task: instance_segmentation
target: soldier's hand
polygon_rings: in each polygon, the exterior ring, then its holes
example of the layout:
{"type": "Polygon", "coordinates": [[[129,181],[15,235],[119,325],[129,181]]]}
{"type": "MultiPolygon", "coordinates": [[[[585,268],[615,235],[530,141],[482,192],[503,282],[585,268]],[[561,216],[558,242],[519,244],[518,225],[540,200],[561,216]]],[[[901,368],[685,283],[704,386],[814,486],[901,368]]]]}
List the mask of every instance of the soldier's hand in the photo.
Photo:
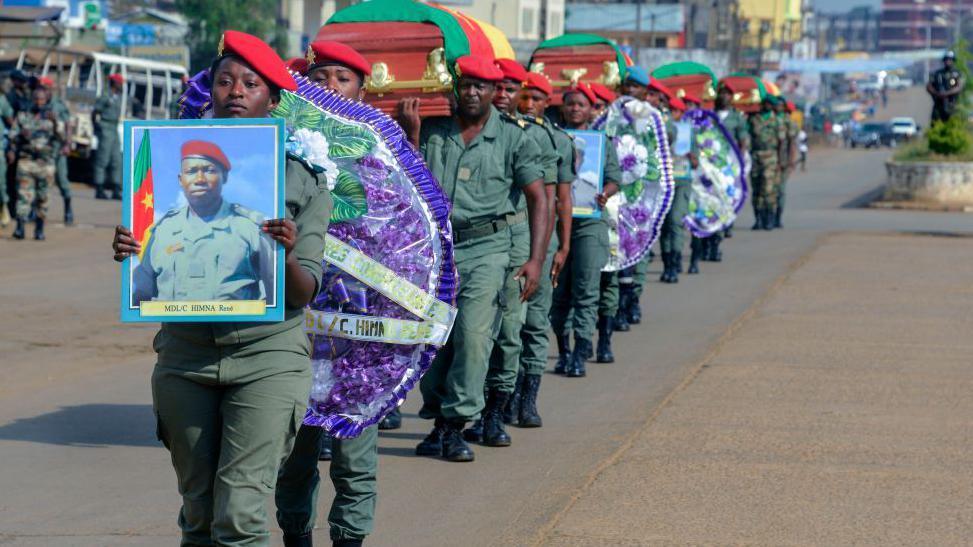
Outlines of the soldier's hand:
{"type": "Polygon", "coordinates": [[[421,119],[419,113],[420,99],[416,97],[410,97],[401,99],[398,105],[398,121],[411,142],[418,147],[418,138],[421,125],[421,119]]]}
{"type": "Polygon", "coordinates": [[[534,293],[537,289],[542,267],[542,262],[532,260],[528,260],[519,270],[514,278],[521,282],[521,294],[520,296],[521,302],[526,302],[534,293]]]}
{"type": "Polygon", "coordinates": [[[273,219],[264,221],[262,225],[262,231],[270,236],[275,241],[280,243],[284,248],[286,257],[290,255],[296,243],[298,232],[296,224],[293,220],[287,219],[273,219]]]}
{"type": "Polygon", "coordinates": [[[550,273],[552,284],[555,288],[557,285],[557,280],[560,272],[566,263],[569,253],[568,249],[559,248],[554,255],[552,261],[552,265],[550,273]]]}
{"type": "Polygon", "coordinates": [[[51,121],[55,121],[54,122],[58,121],[56,113],[52,110],[48,110],[46,114],[46,118],[51,121]]]}
{"type": "Polygon", "coordinates": [[[131,231],[124,226],[116,225],[112,247],[114,252],[114,260],[120,262],[131,256],[136,255],[141,251],[141,245],[134,237],[131,231]]]}

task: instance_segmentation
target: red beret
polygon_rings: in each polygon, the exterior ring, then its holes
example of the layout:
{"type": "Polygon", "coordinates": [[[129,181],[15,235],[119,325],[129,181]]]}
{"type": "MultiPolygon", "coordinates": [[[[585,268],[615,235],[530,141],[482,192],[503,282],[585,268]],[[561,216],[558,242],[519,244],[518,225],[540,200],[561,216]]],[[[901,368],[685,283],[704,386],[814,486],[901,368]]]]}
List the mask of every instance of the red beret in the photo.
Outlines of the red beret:
{"type": "Polygon", "coordinates": [[[271,47],[259,38],[243,32],[229,30],[224,32],[219,44],[218,57],[232,54],[238,56],[248,64],[252,70],[262,76],[266,83],[288,91],[296,91],[297,86],[295,81],[285,66],[283,61],[271,47]]]}
{"type": "Polygon", "coordinates": [[[795,112],[796,110],[796,106],[792,101],[788,100],[785,104],[788,112],[795,112]]]}
{"type": "Polygon", "coordinates": [[[365,58],[357,51],[348,45],[334,41],[314,41],[309,46],[306,56],[309,69],[318,65],[335,64],[344,66],[361,74],[371,75],[371,66],[365,58]]]}
{"type": "Polygon", "coordinates": [[[546,76],[542,74],[533,72],[529,72],[527,75],[526,83],[525,87],[529,89],[536,89],[550,95],[553,93],[553,88],[550,82],[546,76]]]}
{"type": "Polygon", "coordinates": [[[562,96],[566,98],[567,95],[578,92],[585,96],[593,106],[597,99],[594,93],[591,89],[586,83],[580,82],[576,86],[572,86],[568,88],[564,91],[562,96]]]}
{"type": "Polygon", "coordinates": [[[503,79],[507,79],[519,82],[526,82],[528,75],[526,69],[515,60],[511,59],[497,59],[496,64],[503,74],[503,79]]]}
{"type": "Polygon", "coordinates": [[[55,87],[55,83],[50,77],[42,76],[37,79],[38,86],[39,85],[42,87],[49,89],[55,87]]]}
{"type": "Polygon", "coordinates": [[[462,77],[464,76],[487,81],[500,82],[504,76],[502,71],[495,65],[492,59],[479,56],[468,55],[459,58],[456,62],[456,70],[457,76],[462,77]]]}
{"type": "Polygon", "coordinates": [[[226,171],[230,171],[231,165],[228,159],[219,146],[211,142],[199,140],[186,141],[182,146],[181,151],[182,160],[189,157],[202,157],[212,161],[222,166],[226,171]]]}
{"type": "Polygon", "coordinates": [[[308,61],[304,58],[300,57],[296,57],[288,60],[285,65],[291,72],[301,74],[305,74],[308,69],[308,61]]]}
{"type": "Polygon", "coordinates": [[[686,103],[681,99],[677,97],[671,97],[669,100],[669,105],[672,110],[682,111],[684,112],[688,110],[686,103]]]}
{"type": "Polygon", "coordinates": [[[690,93],[686,92],[682,98],[683,102],[687,103],[691,102],[697,105],[702,105],[702,101],[696,96],[690,93]]]}
{"type": "Polygon", "coordinates": [[[597,82],[589,83],[591,89],[597,97],[609,103],[613,103],[616,98],[616,94],[610,89],[606,86],[597,82]]]}
{"type": "Polygon", "coordinates": [[[113,81],[119,84],[123,84],[124,82],[124,78],[121,74],[117,73],[112,74],[108,76],[108,81],[113,81]]]}

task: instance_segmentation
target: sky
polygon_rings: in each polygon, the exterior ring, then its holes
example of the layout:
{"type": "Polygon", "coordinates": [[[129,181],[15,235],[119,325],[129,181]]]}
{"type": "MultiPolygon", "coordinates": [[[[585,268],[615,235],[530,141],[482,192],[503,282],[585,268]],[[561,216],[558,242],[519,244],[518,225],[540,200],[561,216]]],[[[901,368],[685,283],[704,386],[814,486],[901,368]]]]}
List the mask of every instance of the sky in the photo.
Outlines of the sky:
{"type": "Polygon", "coordinates": [[[826,12],[839,13],[846,12],[855,7],[862,6],[868,6],[877,9],[881,6],[881,0],[812,0],[814,9],[826,12]]]}
{"type": "MultiPolygon", "coordinates": [[[[284,215],[274,215],[275,192],[273,186],[275,165],[273,156],[269,154],[253,154],[254,150],[273,150],[275,146],[275,133],[272,127],[210,127],[193,128],[156,127],[149,129],[151,142],[155,214],[157,222],[170,209],[184,205],[185,199],[177,179],[181,158],[181,145],[188,140],[205,140],[217,144],[228,158],[231,166],[227,182],[223,188],[224,199],[263,213],[266,219],[284,215]]],[[[142,137],[142,130],[135,130],[133,151],[137,150],[142,137]]]]}

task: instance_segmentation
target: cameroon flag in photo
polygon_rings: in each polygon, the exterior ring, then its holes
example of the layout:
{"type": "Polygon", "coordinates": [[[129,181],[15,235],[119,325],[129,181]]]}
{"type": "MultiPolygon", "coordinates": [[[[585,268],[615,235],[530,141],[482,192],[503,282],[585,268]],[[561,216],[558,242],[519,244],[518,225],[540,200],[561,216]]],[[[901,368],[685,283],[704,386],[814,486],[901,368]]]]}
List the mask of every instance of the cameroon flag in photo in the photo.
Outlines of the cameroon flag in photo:
{"type": "Polygon", "coordinates": [[[154,198],[153,181],[151,165],[151,149],[149,131],[145,130],[134,161],[133,184],[133,218],[132,231],[135,239],[141,243],[143,253],[147,245],[154,219],[154,198]]]}

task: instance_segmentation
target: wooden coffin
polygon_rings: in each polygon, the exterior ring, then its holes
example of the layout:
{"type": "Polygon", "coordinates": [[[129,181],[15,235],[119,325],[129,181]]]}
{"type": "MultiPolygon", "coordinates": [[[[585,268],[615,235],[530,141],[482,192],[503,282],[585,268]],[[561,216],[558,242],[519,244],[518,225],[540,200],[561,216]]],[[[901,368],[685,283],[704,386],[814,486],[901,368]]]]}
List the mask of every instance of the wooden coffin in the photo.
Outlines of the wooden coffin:
{"type": "Polygon", "coordinates": [[[710,76],[703,74],[694,74],[692,75],[684,75],[674,76],[658,79],[661,83],[671,89],[677,97],[682,98],[688,94],[696,97],[702,100],[702,107],[706,109],[713,109],[716,94],[710,76]]]}
{"type": "Polygon", "coordinates": [[[555,90],[550,104],[557,105],[562,103],[563,90],[579,82],[598,82],[616,90],[621,83],[621,74],[616,51],[610,44],[592,44],[538,49],[533,54],[530,61],[530,70],[547,76],[555,90]]]}
{"type": "Polygon", "coordinates": [[[447,66],[443,48],[443,36],[438,27],[432,24],[405,22],[367,22],[363,23],[334,23],[326,25],[320,29],[315,39],[343,42],[357,50],[372,64],[372,75],[366,79],[366,102],[394,116],[400,99],[410,97],[420,97],[420,115],[424,117],[449,115],[453,80],[447,66]]]}
{"type": "Polygon", "coordinates": [[[761,107],[761,95],[758,82],[752,76],[727,76],[720,80],[720,83],[728,86],[733,93],[733,103],[736,108],[743,112],[749,113],[758,112],[761,107]]]}

